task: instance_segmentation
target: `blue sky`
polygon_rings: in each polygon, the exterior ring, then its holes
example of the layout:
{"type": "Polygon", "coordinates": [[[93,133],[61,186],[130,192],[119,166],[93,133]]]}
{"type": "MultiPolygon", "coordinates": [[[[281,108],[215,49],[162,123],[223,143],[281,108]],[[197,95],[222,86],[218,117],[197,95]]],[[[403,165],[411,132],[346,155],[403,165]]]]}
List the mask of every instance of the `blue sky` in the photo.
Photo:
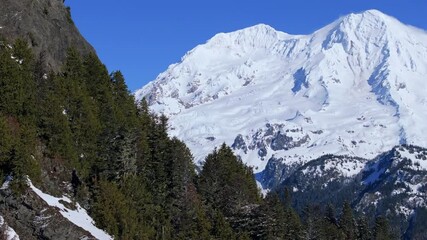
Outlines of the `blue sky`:
{"type": "Polygon", "coordinates": [[[318,29],[342,16],[352,12],[358,12],[370,9],[377,9],[387,14],[395,17],[404,23],[421,28],[427,29],[427,0],[293,0],[218,0],[214,1],[192,0],[128,0],[124,1],[110,0],[68,0],[64,3],[71,7],[73,19],[83,35],[95,48],[102,61],[107,65],[109,71],[122,70],[130,90],[134,91],[155,78],[158,74],[164,71],[170,64],[178,62],[183,55],[197,45],[205,42],[217,33],[233,31],[261,23],[267,24],[278,30],[293,34],[308,34],[318,29]]]}

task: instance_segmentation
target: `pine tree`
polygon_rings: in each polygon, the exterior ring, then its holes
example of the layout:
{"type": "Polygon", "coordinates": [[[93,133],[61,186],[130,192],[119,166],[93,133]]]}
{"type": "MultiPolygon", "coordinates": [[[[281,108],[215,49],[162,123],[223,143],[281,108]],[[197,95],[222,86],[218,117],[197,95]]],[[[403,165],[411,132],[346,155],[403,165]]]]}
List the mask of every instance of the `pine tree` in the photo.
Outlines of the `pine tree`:
{"type": "MultiPolygon", "coordinates": [[[[8,49],[7,44],[0,47],[0,112],[6,115],[13,115],[15,116],[22,115],[23,111],[23,107],[25,99],[25,89],[23,75],[23,69],[19,65],[20,59],[14,56],[14,52],[9,47],[8,49]]],[[[18,39],[16,47],[21,47],[20,41],[18,39]]],[[[21,50],[15,48],[15,51],[19,53],[21,50]]]]}
{"type": "Polygon", "coordinates": [[[302,239],[302,226],[300,218],[298,214],[294,209],[291,208],[287,210],[286,222],[285,227],[285,239],[292,239],[296,240],[298,239],[302,239]]]}
{"type": "Polygon", "coordinates": [[[93,215],[100,227],[104,228],[115,237],[119,239],[131,239],[136,234],[138,227],[137,213],[126,197],[115,184],[103,180],[99,182],[97,189],[97,193],[95,197],[95,202],[93,205],[93,215]]]}
{"type": "Polygon", "coordinates": [[[343,208],[340,220],[340,226],[345,236],[345,239],[352,240],[352,239],[356,239],[355,228],[355,222],[353,216],[353,211],[350,205],[346,200],[343,205],[343,208]]]}
{"type": "Polygon", "coordinates": [[[375,218],[374,232],[373,236],[375,240],[386,240],[392,239],[390,232],[389,222],[388,221],[386,217],[382,216],[379,216],[375,218]]]}
{"type": "Polygon", "coordinates": [[[76,162],[78,157],[73,145],[72,134],[68,120],[68,114],[64,107],[59,94],[58,93],[60,79],[52,73],[48,75],[43,74],[39,80],[37,88],[38,92],[37,116],[38,138],[46,145],[46,150],[45,154],[49,157],[55,159],[67,159],[63,162],[69,163],[70,168],[72,162],[76,162]]]}
{"type": "Polygon", "coordinates": [[[319,206],[313,206],[309,205],[304,208],[303,213],[303,225],[305,226],[304,233],[304,239],[310,240],[319,239],[323,239],[322,236],[323,219],[321,218],[323,217],[319,206]]]}
{"type": "Polygon", "coordinates": [[[360,240],[366,240],[371,239],[371,230],[369,227],[368,221],[366,217],[367,216],[362,216],[357,219],[357,239],[360,240]]]}
{"type": "Polygon", "coordinates": [[[66,62],[64,66],[63,78],[59,79],[62,86],[59,87],[60,92],[63,97],[64,109],[67,115],[72,134],[75,152],[77,152],[78,160],[71,164],[84,176],[89,176],[89,171],[95,164],[97,161],[99,164],[99,155],[97,152],[97,143],[101,128],[100,120],[98,117],[98,110],[95,103],[89,94],[86,85],[84,77],[85,70],[83,64],[80,54],[74,49],[69,49],[66,62]]]}
{"type": "Polygon", "coordinates": [[[200,175],[198,186],[200,192],[207,202],[215,208],[219,209],[226,215],[230,214],[240,208],[248,204],[258,203],[260,198],[256,184],[253,176],[252,169],[246,166],[235,156],[230,148],[224,144],[220,148],[207,156],[204,167],[200,175]]]}
{"type": "Polygon", "coordinates": [[[0,164],[2,171],[0,176],[3,180],[3,176],[11,173],[11,166],[10,159],[13,143],[12,133],[10,128],[8,125],[6,118],[0,114],[0,134],[1,138],[0,145],[0,164]]]}
{"type": "Polygon", "coordinates": [[[36,104],[35,101],[35,92],[34,90],[36,86],[34,76],[35,65],[34,56],[32,51],[29,47],[27,42],[18,38],[13,45],[13,51],[12,55],[17,62],[18,68],[18,76],[14,80],[20,90],[17,96],[17,101],[19,101],[18,112],[18,116],[26,117],[26,121],[28,121],[33,125],[35,121],[35,112],[34,112],[36,104]]]}
{"type": "Polygon", "coordinates": [[[322,222],[323,223],[321,227],[322,234],[322,238],[325,239],[342,239],[343,237],[338,227],[338,222],[337,220],[334,206],[330,204],[328,204],[325,210],[325,215],[322,222]]]}
{"type": "Polygon", "coordinates": [[[229,239],[231,240],[236,239],[235,234],[234,234],[232,229],[228,222],[226,220],[224,216],[221,212],[217,210],[218,211],[214,211],[213,216],[213,226],[211,231],[211,235],[216,239],[220,240],[225,239],[229,239]]]}
{"type": "Polygon", "coordinates": [[[286,229],[285,225],[289,223],[286,222],[287,215],[286,210],[283,204],[280,200],[278,192],[272,191],[274,192],[269,192],[265,198],[264,210],[267,218],[266,224],[266,239],[285,239],[286,229]]]}

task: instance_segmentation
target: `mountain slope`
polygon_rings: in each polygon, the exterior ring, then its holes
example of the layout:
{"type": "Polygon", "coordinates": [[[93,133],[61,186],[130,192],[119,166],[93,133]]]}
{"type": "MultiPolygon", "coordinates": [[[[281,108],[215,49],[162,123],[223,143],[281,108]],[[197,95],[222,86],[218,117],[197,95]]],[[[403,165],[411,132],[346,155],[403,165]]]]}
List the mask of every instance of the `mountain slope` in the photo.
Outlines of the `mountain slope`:
{"type": "Polygon", "coordinates": [[[270,158],[281,159],[289,164],[296,163],[301,164],[325,154],[335,154],[371,158],[399,144],[409,143],[427,147],[427,142],[424,137],[427,132],[427,125],[421,120],[427,117],[424,110],[427,104],[425,76],[427,72],[427,35],[425,31],[404,25],[395,19],[375,10],[370,10],[361,13],[348,15],[309,35],[289,35],[262,24],[234,32],[217,34],[205,44],[198,46],[186,54],[179,63],[172,65],[154,80],[135,93],[137,99],[146,98],[154,111],[165,113],[170,119],[170,133],[185,141],[195,156],[196,161],[202,161],[209,151],[223,142],[233,146],[236,153],[257,172],[262,171],[270,158]]]}
{"type": "MultiPolygon", "coordinates": [[[[287,188],[292,190],[296,208],[300,210],[310,204],[316,204],[325,205],[331,203],[338,207],[345,201],[351,202],[357,211],[370,215],[387,215],[394,227],[399,226],[399,236],[409,236],[413,226],[423,226],[417,230],[418,234],[425,234],[425,225],[425,221],[416,217],[426,211],[427,163],[427,149],[403,144],[384,153],[371,160],[358,159],[354,157],[327,155],[306,164],[289,174],[283,174],[279,189],[287,188]]],[[[404,239],[413,239],[411,236],[404,239]]]]}

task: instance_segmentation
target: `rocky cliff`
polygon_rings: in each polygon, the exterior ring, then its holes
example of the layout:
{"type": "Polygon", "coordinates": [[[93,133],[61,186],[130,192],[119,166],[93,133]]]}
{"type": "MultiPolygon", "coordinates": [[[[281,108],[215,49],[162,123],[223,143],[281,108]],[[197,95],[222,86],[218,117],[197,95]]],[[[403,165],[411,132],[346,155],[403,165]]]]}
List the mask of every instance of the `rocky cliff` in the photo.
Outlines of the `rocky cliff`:
{"type": "Polygon", "coordinates": [[[0,35],[10,41],[17,38],[24,38],[35,51],[37,55],[44,51],[46,62],[52,70],[58,70],[65,58],[67,49],[73,47],[83,54],[91,52],[95,52],[94,48],[83,38],[74,24],[71,17],[71,10],[64,5],[63,1],[57,0],[0,0],[0,35]]]}

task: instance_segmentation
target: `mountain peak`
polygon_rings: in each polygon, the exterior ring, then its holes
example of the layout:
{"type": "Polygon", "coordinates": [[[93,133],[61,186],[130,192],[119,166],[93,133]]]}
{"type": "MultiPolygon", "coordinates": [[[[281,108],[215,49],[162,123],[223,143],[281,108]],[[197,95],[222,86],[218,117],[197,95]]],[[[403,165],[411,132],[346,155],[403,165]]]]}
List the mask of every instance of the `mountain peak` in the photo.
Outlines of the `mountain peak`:
{"type": "Polygon", "coordinates": [[[356,19],[375,19],[379,21],[386,21],[390,19],[394,19],[394,18],[388,15],[387,15],[380,11],[375,9],[369,9],[371,10],[366,10],[361,12],[355,13],[351,13],[347,15],[343,18],[343,20],[356,19]]]}
{"type": "Polygon", "coordinates": [[[348,30],[354,31],[367,26],[371,28],[383,29],[384,28],[391,25],[404,25],[394,18],[385,14],[378,10],[372,9],[361,12],[357,13],[352,13],[345,16],[335,22],[342,26],[352,27],[348,30]]]}
{"type": "Polygon", "coordinates": [[[267,48],[272,45],[283,39],[285,39],[288,34],[278,31],[272,27],[268,25],[260,23],[256,25],[239,30],[227,33],[220,33],[216,35],[208,41],[208,46],[215,47],[219,45],[228,47],[233,46],[239,46],[245,48],[255,48],[267,48]]]}
{"type": "Polygon", "coordinates": [[[366,10],[355,14],[364,15],[371,15],[375,17],[379,17],[382,18],[386,17],[390,18],[391,17],[387,15],[380,11],[376,9],[368,9],[370,10],[366,10]]]}
{"type": "Polygon", "coordinates": [[[277,30],[270,26],[266,24],[262,23],[249,27],[245,28],[241,30],[235,31],[238,32],[257,32],[268,33],[272,33],[277,32],[277,30]]]}
{"type": "Polygon", "coordinates": [[[368,159],[403,142],[427,146],[423,133],[427,133],[427,127],[417,120],[427,118],[424,108],[427,102],[425,95],[427,67],[425,58],[427,33],[407,26],[377,10],[369,10],[364,12],[347,15],[310,35],[289,35],[264,24],[260,24],[230,33],[220,33],[203,45],[198,46],[188,53],[183,61],[170,67],[155,80],[136,92],[136,99],[146,97],[153,111],[164,113],[170,117],[171,134],[185,141],[193,151],[196,160],[202,160],[212,148],[224,142],[236,146],[235,152],[240,155],[245,163],[255,167],[257,172],[262,171],[270,158],[285,159],[290,162],[303,162],[320,156],[325,153],[349,155],[368,159]],[[380,139],[371,136],[376,134],[385,137],[380,139]],[[417,129],[413,128],[414,123],[418,124],[417,129]]]}

